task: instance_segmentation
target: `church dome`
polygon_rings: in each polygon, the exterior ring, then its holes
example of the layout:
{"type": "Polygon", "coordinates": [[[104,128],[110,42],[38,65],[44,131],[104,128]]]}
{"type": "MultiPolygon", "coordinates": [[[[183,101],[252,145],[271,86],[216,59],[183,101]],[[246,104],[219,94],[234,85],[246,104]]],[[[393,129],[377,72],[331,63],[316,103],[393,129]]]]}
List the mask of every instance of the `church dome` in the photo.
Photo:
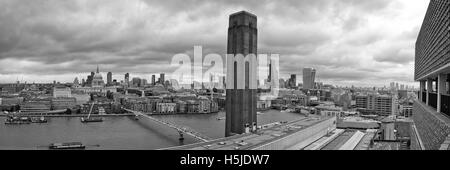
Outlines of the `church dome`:
{"type": "Polygon", "coordinates": [[[93,79],[102,79],[102,75],[99,73],[95,73],[93,77],[93,79]]]}
{"type": "Polygon", "coordinates": [[[104,82],[102,76],[99,72],[99,68],[97,65],[97,70],[92,79],[92,87],[100,87],[104,86],[104,82]]]}

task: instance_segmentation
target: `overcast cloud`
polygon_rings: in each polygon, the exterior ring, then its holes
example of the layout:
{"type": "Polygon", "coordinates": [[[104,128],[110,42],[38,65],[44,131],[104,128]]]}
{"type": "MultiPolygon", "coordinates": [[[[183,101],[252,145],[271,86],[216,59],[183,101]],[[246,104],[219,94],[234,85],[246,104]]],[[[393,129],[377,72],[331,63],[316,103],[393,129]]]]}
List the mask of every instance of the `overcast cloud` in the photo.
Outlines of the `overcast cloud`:
{"type": "Polygon", "coordinates": [[[102,72],[113,71],[115,79],[122,80],[124,73],[130,72],[132,76],[140,76],[150,80],[150,74],[164,72],[171,73],[176,69],[169,66],[173,55],[179,53],[192,53],[193,45],[202,45],[204,53],[216,53],[225,54],[226,50],[228,15],[244,9],[258,16],[258,53],[280,53],[281,78],[285,78],[290,74],[297,74],[301,84],[301,71],[303,67],[315,67],[317,71],[317,79],[326,83],[345,85],[388,85],[390,81],[396,81],[413,84],[414,62],[414,44],[429,1],[425,0],[281,0],[274,1],[256,0],[239,1],[235,0],[63,0],[0,0],[0,83],[13,82],[17,79],[30,82],[49,82],[55,80],[63,82],[71,82],[77,76],[82,79],[99,64],[102,72]]]}

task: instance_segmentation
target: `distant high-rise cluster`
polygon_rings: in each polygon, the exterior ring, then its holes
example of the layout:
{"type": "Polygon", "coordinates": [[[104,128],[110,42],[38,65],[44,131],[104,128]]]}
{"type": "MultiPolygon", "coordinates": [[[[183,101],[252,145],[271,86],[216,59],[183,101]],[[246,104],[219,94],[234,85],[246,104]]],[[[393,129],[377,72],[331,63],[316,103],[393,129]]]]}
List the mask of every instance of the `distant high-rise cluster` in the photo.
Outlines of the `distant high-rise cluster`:
{"type": "Polygon", "coordinates": [[[296,74],[291,74],[289,80],[288,78],[287,87],[292,89],[297,87],[296,82],[296,74]]]}
{"type": "Polygon", "coordinates": [[[397,82],[391,82],[389,86],[390,90],[396,91],[397,90],[413,90],[413,88],[414,87],[410,86],[404,84],[400,84],[397,82]]]}

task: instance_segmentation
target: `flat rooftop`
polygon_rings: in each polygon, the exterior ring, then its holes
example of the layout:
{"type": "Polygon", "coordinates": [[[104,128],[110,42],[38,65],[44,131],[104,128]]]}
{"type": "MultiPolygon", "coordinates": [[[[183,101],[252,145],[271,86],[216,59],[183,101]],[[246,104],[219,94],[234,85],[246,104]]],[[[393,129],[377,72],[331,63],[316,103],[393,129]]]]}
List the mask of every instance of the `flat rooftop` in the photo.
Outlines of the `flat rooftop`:
{"type": "Polygon", "coordinates": [[[330,117],[312,116],[303,118],[279,125],[274,126],[266,129],[259,129],[256,133],[252,133],[236,135],[224,138],[217,139],[207,142],[196,143],[192,144],[167,148],[163,148],[160,150],[250,150],[262,145],[287,136],[299,131],[303,130],[308,127],[312,126],[323,121],[330,119],[330,117]]]}
{"type": "Polygon", "coordinates": [[[350,116],[346,117],[345,117],[341,120],[349,122],[357,122],[372,123],[378,123],[379,121],[374,120],[370,119],[366,119],[361,117],[357,117],[350,116]]]}
{"type": "Polygon", "coordinates": [[[354,135],[356,131],[345,131],[329,143],[322,148],[321,150],[337,150],[343,145],[354,135]]]}

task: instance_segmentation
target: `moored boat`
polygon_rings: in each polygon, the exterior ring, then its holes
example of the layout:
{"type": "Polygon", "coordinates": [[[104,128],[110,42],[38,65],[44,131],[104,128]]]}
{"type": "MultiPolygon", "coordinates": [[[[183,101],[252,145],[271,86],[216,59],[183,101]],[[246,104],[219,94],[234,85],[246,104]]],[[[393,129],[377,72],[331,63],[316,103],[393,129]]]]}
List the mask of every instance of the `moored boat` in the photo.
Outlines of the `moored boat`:
{"type": "Polygon", "coordinates": [[[32,118],[26,117],[11,116],[7,116],[7,118],[5,120],[5,124],[30,124],[32,122],[31,119],[32,118]]]}
{"type": "Polygon", "coordinates": [[[13,125],[20,124],[30,124],[30,122],[16,121],[7,121],[9,120],[5,121],[5,124],[9,124],[13,125]]]}
{"type": "Polygon", "coordinates": [[[84,145],[80,142],[71,142],[67,143],[53,143],[49,145],[49,149],[85,149],[86,146],[84,145]]]}
{"type": "Polygon", "coordinates": [[[101,118],[92,118],[94,117],[84,118],[82,116],[81,121],[81,122],[85,123],[94,122],[101,122],[104,120],[101,118]]]}
{"type": "Polygon", "coordinates": [[[47,119],[46,121],[45,117],[41,116],[40,118],[36,118],[31,120],[33,124],[34,123],[47,123],[47,119]]]}

